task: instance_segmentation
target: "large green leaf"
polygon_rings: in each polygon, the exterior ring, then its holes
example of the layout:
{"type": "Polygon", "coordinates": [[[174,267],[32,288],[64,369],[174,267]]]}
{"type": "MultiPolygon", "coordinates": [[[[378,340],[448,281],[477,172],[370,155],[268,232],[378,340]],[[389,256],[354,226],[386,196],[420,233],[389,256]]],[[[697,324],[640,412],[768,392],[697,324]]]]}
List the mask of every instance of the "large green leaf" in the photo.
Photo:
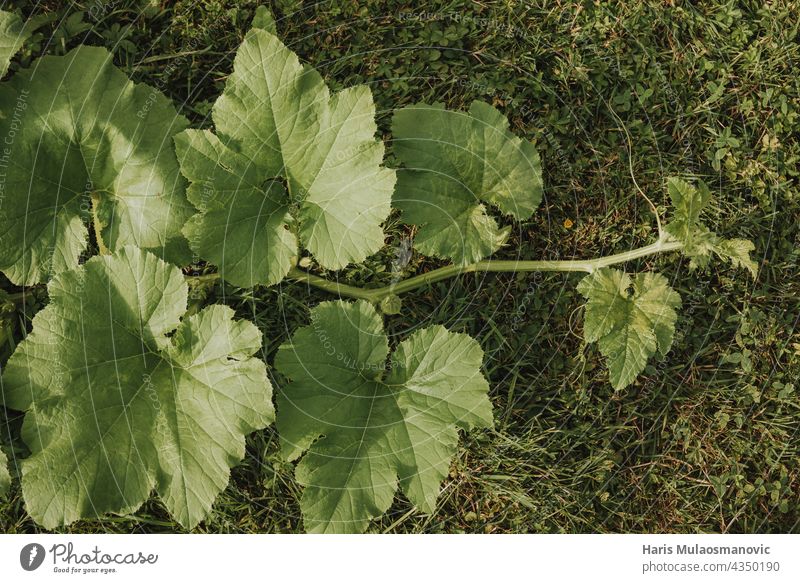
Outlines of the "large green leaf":
{"type": "Polygon", "coordinates": [[[4,452],[0,448],[0,499],[4,498],[10,486],[11,482],[11,478],[8,469],[7,465],[8,461],[6,456],[4,452]]]}
{"type": "Polygon", "coordinates": [[[691,258],[690,268],[707,267],[713,255],[730,262],[733,266],[747,269],[754,278],[757,274],[758,266],[749,255],[755,248],[752,242],[744,239],[724,239],[719,237],[703,224],[701,215],[712,199],[710,191],[706,184],[700,180],[695,187],[680,178],[672,177],[668,179],[668,190],[673,208],[673,218],[666,227],[667,232],[684,245],[683,253],[691,258]]]}
{"type": "Polygon", "coordinates": [[[477,342],[468,336],[450,332],[439,325],[420,330],[401,342],[387,364],[388,344],[381,318],[369,303],[324,302],[312,310],[312,324],[297,331],[290,342],[281,346],[275,361],[277,369],[292,381],[278,392],[278,426],[284,454],[292,461],[306,452],[296,469],[296,477],[305,488],[300,502],[306,529],[311,532],[360,532],[366,529],[369,520],[388,510],[398,486],[422,512],[433,512],[441,483],[457,448],[458,428],[492,426],[491,405],[487,397],[488,385],[480,371],[483,353],[477,342]]]}
{"type": "Polygon", "coordinates": [[[124,514],[136,510],[155,488],[170,513],[186,528],[196,525],[209,511],[216,496],[227,484],[230,468],[244,457],[244,435],[272,422],[271,388],[264,363],[254,356],[261,347],[261,333],[250,322],[233,322],[233,310],[223,305],[210,306],[193,316],[181,318],[186,308],[188,287],[179,269],[146,252],[128,246],[115,255],[94,257],[80,268],[54,276],[48,287],[51,303],[34,317],[33,330],[10,358],[3,377],[3,397],[5,406],[26,411],[22,436],[33,454],[22,462],[22,488],[29,514],[47,529],[110,512],[124,514]]]}
{"type": "Polygon", "coordinates": [[[21,19],[16,14],[9,12],[0,10],[0,78],[4,76],[8,69],[11,59],[20,49],[24,43],[29,37],[32,31],[29,27],[25,27],[21,19]]]}
{"type": "Polygon", "coordinates": [[[339,269],[351,262],[359,262],[382,247],[384,239],[381,223],[388,216],[396,173],[382,166],[384,144],[376,139],[375,109],[368,86],[356,86],[331,95],[320,74],[300,64],[297,57],[270,32],[256,28],[248,33],[235,58],[233,72],[213,109],[216,136],[210,132],[189,132],[175,139],[183,172],[193,183],[189,198],[201,212],[186,229],[195,252],[220,266],[224,279],[246,287],[255,283],[276,284],[288,271],[292,257],[297,254],[295,236],[285,232],[288,227],[295,230],[301,242],[325,268],[339,269]],[[272,181],[277,178],[284,180],[288,190],[284,194],[272,181]],[[293,211],[294,223],[286,211],[293,211]]]}
{"type": "Polygon", "coordinates": [[[668,281],[662,275],[651,273],[636,274],[633,279],[622,271],[605,268],[586,276],[578,285],[578,291],[587,299],[584,322],[584,338],[587,343],[597,342],[601,353],[606,356],[611,384],[619,391],[631,384],[644,369],[648,359],[657,352],[665,356],[672,344],[677,316],[676,310],[681,304],[680,296],[668,285],[668,281]]]}
{"type": "Polygon", "coordinates": [[[504,116],[488,104],[475,101],[468,112],[448,111],[441,105],[416,105],[396,111],[393,120],[394,151],[406,168],[398,172],[398,182],[394,197],[395,206],[403,211],[402,221],[420,226],[414,244],[423,253],[452,259],[456,264],[468,264],[478,261],[499,249],[509,235],[510,227],[500,228],[483,203],[488,203],[519,220],[530,217],[542,200],[542,182],[539,156],[531,143],[513,135],[504,116]]]}
{"type": "Polygon", "coordinates": [[[134,84],[112,64],[112,55],[105,49],[81,46],[62,57],[44,57],[0,87],[0,135],[5,136],[3,202],[0,208],[0,268],[15,284],[34,284],[78,264],[78,258],[87,246],[87,223],[94,215],[100,228],[100,241],[112,251],[129,244],[149,249],[178,264],[188,263],[192,255],[180,230],[194,211],[185,197],[185,181],[180,175],[171,137],[188,123],[155,88],[134,84]]]}

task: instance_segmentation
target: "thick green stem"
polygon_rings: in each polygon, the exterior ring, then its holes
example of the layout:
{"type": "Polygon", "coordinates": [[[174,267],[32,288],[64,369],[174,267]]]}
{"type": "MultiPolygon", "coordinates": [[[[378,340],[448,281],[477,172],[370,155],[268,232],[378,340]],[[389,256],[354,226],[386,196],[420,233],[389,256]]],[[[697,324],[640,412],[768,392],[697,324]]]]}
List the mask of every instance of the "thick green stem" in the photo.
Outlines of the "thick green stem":
{"type": "Polygon", "coordinates": [[[380,292],[386,288],[366,289],[348,285],[326,279],[304,271],[294,266],[289,272],[288,277],[296,281],[305,283],[333,294],[356,299],[363,299],[372,302],[380,301],[384,297],[375,292],[380,292]]]}
{"type": "Polygon", "coordinates": [[[376,303],[389,296],[403,293],[465,273],[484,272],[533,272],[542,271],[565,272],[580,272],[591,273],[598,269],[665,252],[680,250],[683,246],[681,242],[660,240],[653,244],[626,252],[590,260],[535,261],[511,260],[487,260],[464,266],[446,266],[381,288],[364,289],[328,280],[293,267],[287,277],[341,296],[367,300],[376,303]]]}

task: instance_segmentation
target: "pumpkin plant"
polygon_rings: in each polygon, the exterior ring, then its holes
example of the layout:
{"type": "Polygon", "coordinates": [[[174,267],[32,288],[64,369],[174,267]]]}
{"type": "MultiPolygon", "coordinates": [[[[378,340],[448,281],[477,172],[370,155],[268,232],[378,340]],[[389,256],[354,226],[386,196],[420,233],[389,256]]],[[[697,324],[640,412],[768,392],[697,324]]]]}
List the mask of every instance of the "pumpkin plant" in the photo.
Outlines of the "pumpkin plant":
{"type": "MultiPolygon", "coordinates": [[[[46,284],[49,301],[2,370],[2,405],[25,413],[21,436],[31,453],[18,464],[26,510],[37,523],[50,530],[83,518],[132,513],[155,492],[175,520],[189,530],[206,517],[245,451],[245,435],[276,423],[285,460],[295,462],[305,529],[310,532],[362,532],[402,492],[420,512],[431,512],[458,445],[458,431],[493,426],[488,382],[481,371],[484,355],[477,340],[437,325],[420,329],[394,345],[384,331],[384,319],[402,311],[401,294],[466,272],[585,272],[577,288],[585,299],[584,340],[598,345],[615,390],[624,390],[642,373],[650,357],[670,351],[681,301],[664,276],[651,272],[627,274],[621,267],[634,259],[681,251],[696,269],[722,259],[756,274],[749,241],[722,239],[703,223],[703,211],[712,202],[708,187],[674,178],[666,180],[673,215],[650,245],[608,256],[573,260],[492,260],[492,255],[507,243],[512,223],[534,216],[544,192],[539,157],[533,143],[513,134],[502,111],[478,101],[465,112],[422,102],[394,112],[391,145],[398,167],[384,165],[385,145],[378,137],[372,91],[363,85],[332,93],[321,76],[279,41],[270,13],[262,9],[235,57],[233,70],[212,109],[213,129],[195,129],[157,89],[130,81],[103,48],[81,46],[62,56],[46,56],[0,84],[0,133],[5,141],[0,224],[0,270],[18,287],[46,284]],[[311,324],[300,328],[276,351],[276,409],[266,364],[261,360],[262,332],[223,305],[189,306],[190,264],[202,263],[214,270],[198,277],[250,288],[296,279],[340,297],[311,308],[311,324]],[[338,270],[365,260],[384,246],[383,226],[393,207],[414,231],[416,251],[451,262],[447,265],[379,288],[360,288],[328,280],[300,266],[305,252],[324,270],[338,270]]],[[[0,64],[4,72],[28,30],[16,16],[3,12],[0,16],[0,64]]],[[[0,451],[0,495],[10,485],[5,455],[0,451]]]]}

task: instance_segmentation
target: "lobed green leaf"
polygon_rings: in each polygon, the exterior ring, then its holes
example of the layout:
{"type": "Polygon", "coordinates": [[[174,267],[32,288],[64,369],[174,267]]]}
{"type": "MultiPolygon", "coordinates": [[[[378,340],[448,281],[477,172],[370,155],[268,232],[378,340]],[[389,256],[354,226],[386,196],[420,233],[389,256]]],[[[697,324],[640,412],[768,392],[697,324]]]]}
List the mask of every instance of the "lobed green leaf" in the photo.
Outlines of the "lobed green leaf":
{"type": "Polygon", "coordinates": [[[538,154],[531,143],[513,135],[509,130],[506,118],[491,105],[475,101],[468,113],[446,110],[442,104],[412,106],[396,111],[393,120],[394,151],[406,168],[399,171],[393,204],[403,212],[402,221],[420,227],[413,244],[423,253],[451,259],[458,264],[464,265],[476,262],[493,253],[503,245],[510,232],[510,227],[500,228],[494,218],[488,213],[484,203],[488,203],[519,220],[530,217],[542,200],[541,168],[538,154]]]}
{"type": "Polygon", "coordinates": [[[185,183],[179,172],[171,137],[189,124],[157,89],[133,83],[113,65],[111,53],[101,48],[81,46],[60,57],[44,57],[0,86],[0,135],[4,136],[4,203],[0,208],[0,268],[12,282],[24,286],[44,281],[51,275],[76,267],[81,253],[86,249],[88,233],[85,223],[93,221],[100,244],[113,251],[130,244],[150,250],[177,264],[189,263],[191,254],[180,229],[194,212],[185,195],[185,183]]]}
{"type": "Polygon", "coordinates": [[[668,352],[672,344],[677,316],[676,310],[681,304],[680,296],[668,285],[668,281],[662,275],[651,273],[636,274],[633,279],[622,271],[604,268],[587,276],[579,282],[577,289],[586,299],[584,326],[584,339],[587,344],[597,342],[601,353],[606,357],[611,385],[617,390],[625,389],[644,369],[648,359],[657,352],[663,356],[668,352]]]}
{"type": "Polygon", "coordinates": [[[356,86],[332,95],[317,71],[301,65],[296,55],[267,30],[256,27],[248,33],[235,58],[234,69],[212,111],[217,135],[207,132],[191,132],[178,137],[176,142],[183,172],[193,183],[190,197],[200,212],[187,230],[194,250],[203,258],[217,264],[227,280],[237,285],[274,284],[286,275],[297,252],[298,238],[324,268],[338,269],[378,251],[385,243],[381,224],[389,214],[395,171],[382,167],[384,147],[376,138],[375,109],[368,86],[356,86]],[[276,179],[285,182],[285,192],[273,185],[276,179]]]}
{"type": "Polygon", "coordinates": [[[37,523],[49,529],[108,513],[126,514],[137,510],[154,488],[173,517],[187,529],[195,525],[207,515],[217,494],[227,486],[230,468],[244,457],[244,435],[272,423],[271,388],[264,363],[253,356],[261,348],[261,334],[252,323],[233,320],[233,311],[225,305],[209,306],[193,316],[185,317],[188,287],[179,269],[142,250],[126,246],[117,255],[94,257],[82,267],[56,275],[48,286],[51,303],[34,318],[32,331],[11,357],[2,376],[3,405],[26,412],[22,435],[32,454],[22,462],[22,489],[28,511],[37,523]]]}
{"type": "Polygon", "coordinates": [[[418,331],[399,344],[387,365],[389,347],[382,320],[370,303],[360,301],[353,303],[323,302],[312,310],[312,325],[297,330],[291,341],[281,346],[276,357],[276,368],[291,381],[279,390],[277,422],[284,454],[289,461],[302,457],[295,474],[304,489],[300,505],[307,532],[362,532],[371,520],[387,511],[399,486],[412,503],[425,513],[433,512],[440,487],[458,446],[458,429],[493,426],[492,411],[487,395],[489,385],[480,371],[483,353],[475,339],[435,326],[418,331]]]}

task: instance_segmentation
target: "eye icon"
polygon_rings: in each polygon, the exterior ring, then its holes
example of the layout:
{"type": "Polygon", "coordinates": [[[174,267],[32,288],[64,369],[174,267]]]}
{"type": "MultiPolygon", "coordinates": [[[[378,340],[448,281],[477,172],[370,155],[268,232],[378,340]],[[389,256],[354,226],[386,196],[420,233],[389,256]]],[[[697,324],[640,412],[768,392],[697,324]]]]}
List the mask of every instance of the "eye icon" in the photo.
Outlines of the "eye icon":
{"type": "Polygon", "coordinates": [[[46,555],[44,547],[37,543],[30,543],[23,547],[20,553],[20,563],[23,569],[27,571],[33,571],[40,567],[44,560],[46,555]]]}

